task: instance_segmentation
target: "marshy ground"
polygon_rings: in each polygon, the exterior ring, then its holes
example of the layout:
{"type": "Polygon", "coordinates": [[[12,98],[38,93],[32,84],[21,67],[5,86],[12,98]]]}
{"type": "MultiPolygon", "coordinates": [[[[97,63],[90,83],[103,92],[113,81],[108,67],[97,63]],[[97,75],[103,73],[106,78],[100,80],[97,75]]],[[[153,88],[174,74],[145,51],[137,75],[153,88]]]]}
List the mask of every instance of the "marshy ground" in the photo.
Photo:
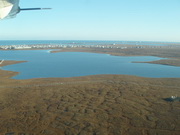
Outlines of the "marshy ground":
{"type": "MultiPolygon", "coordinates": [[[[160,135],[179,135],[180,131],[180,106],[179,102],[168,102],[163,99],[169,97],[172,95],[180,95],[180,79],[167,79],[143,78],[131,76],[115,75],[98,75],[96,76],[91,76],[71,78],[54,78],[40,79],[18,80],[10,79],[4,76],[0,78],[1,82],[0,89],[0,134],[5,135],[84,135],[160,135]]],[[[0,74],[4,73],[8,76],[15,75],[16,73],[9,71],[2,71],[1,69],[0,74]]]]}
{"type": "MultiPolygon", "coordinates": [[[[180,78],[148,78],[120,75],[102,75],[68,78],[55,78],[35,79],[21,80],[9,79],[13,76],[17,74],[16,72],[0,70],[0,135],[180,135],[180,106],[179,101],[169,102],[163,99],[169,98],[171,96],[180,95],[180,78]]],[[[102,53],[106,53],[114,55],[133,56],[155,56],[172,59],[151,62],[157,64],[163,64],[179,66],[180,57],[178,48],[160,48],[122,49],[74,48],[76,49],[68,48],[59,51],[74,51],[102,53]]],[[[15,61],[5,61],[1,66],[18,63],[20,63],[15,61]]]]}

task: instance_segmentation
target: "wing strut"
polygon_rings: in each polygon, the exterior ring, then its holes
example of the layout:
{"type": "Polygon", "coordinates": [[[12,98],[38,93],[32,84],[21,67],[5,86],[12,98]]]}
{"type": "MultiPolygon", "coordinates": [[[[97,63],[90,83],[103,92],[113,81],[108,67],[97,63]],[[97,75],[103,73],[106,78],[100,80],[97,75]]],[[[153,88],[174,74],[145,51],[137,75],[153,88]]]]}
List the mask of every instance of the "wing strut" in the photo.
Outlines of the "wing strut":
{"type": "Polygon", "coordinates": [[[52,8],[24,8],[20,9],[20,11],[35,10],[50,10],[52,8]]]}

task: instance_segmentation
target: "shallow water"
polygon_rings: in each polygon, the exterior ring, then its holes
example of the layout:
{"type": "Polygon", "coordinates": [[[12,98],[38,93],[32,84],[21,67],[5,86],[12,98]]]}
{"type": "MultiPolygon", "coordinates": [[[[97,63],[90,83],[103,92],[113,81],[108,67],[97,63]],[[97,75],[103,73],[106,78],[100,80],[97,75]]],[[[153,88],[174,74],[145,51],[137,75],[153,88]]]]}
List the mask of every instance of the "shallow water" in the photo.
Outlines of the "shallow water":
{"type": "Polygon", "coordinates": [[[49,53],[49,50],[18,50],[16,51],[0,51],[0,59],[11,60],[24,61],[28,61],[28,62],[2,67],[2,69],[7,70],[21,72],[18,75],[13,77],[15,79],[25,79],[36,78],[59,77],[71,77],[91,75],[104,74],[116,74],[131,75],[147,77],[154,77],[156,78],[165,77],[172,78],[170,77],[180,78],[180,67],[169,66],[163,65],[144,63],[131,63],[134,61],[152,61],[161,59],[161,58],[150,56],[140,56],[136,57],[120,56],[114,56],[106,54],[89,53],[75,52],[49,53]]]}

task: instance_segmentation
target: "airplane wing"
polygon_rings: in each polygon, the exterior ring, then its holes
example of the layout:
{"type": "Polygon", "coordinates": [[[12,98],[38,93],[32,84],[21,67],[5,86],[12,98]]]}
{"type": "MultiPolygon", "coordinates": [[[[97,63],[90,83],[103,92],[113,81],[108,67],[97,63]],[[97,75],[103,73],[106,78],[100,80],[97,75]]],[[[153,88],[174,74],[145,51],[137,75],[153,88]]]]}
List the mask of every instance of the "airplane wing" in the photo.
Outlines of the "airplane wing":
{"type": "Polygon", "coordinates": [[[19,0],[0,0],[0,19],[8,18],[15,17],[15,16],[19,10],[19,0]]]}
{"type": "Polygon", "coordinates": [[[8,17],[8,15],[12,9],[13,8],[13,4],[11,3],[7,0],[0,0],[0,19],[4,19],[7,15],[8,17]]]}
{"type": "Polygon", "coordinates": [[[22,10],[19,6],[19,0],[0,0],[0,20],[8,18],[12,18],[16,17],[16,16],[20,11],[35,10],[41,10],[52,9],[50,8],[22,8],[22,10]]]}

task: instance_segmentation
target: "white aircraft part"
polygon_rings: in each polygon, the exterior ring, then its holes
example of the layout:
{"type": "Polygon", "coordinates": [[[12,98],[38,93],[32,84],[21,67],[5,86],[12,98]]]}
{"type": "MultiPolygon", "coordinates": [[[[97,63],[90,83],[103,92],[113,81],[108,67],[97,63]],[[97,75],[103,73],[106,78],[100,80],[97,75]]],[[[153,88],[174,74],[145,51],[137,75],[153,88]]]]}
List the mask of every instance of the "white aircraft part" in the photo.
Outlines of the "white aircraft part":
{"type": "Polygon", "coordinates": [[[13,18],[17,16],[16,15],[21,11],[26,10],[36,10],[47,9],[51,9],[49,8],[30,8],[20,9],[19,5],[19,1],[21,0],[0,0],[0,20],[9,18],[13,18]]]}
{"type": "Polygon", "coordinates": [[[0,19],[9,18],[11,18],[15,17],[18,12],[19,14],[20,9],[19,8],[19,0],[0,0],[0,19]]]}
{"type": "Polygon", "coordinates": [[[13,4],[6,0],[0,0],[0,19],[4,19],[7,15],[8,17],[8,15],[12,9],[13,8],[13,4]]]}
{"type": "Polygon", "coordinates": [[[4,61],[3,59],[0,63],[1,65],[4,61]]]}

